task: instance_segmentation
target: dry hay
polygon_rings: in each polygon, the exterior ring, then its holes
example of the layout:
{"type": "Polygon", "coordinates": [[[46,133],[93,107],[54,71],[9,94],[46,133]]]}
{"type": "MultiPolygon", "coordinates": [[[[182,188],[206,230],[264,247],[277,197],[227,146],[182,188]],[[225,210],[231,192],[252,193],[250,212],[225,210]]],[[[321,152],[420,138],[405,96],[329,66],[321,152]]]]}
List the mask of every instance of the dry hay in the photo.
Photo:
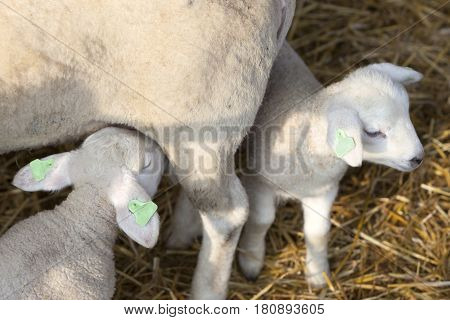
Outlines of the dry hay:
{"type": "MultiPolygon", "coordinates": [[[[409,65],[424,73],[424,80],[410,89],[412,119],[426,149],[426,159],[423,165],[413,173],[401,173],[389,168],[366,164],[362,168],[351,170],[344,178],[338,199],[333,208],[333,226],[330,237],[330,258],[332,274],[327,289],[311,290],[306,283],[304,275],[305,252],[299,204],[291,203],[279,209],[277,219],[266,240],[268,249],[264,270],[256,283],[246,281],[234,263],[230,284],[229,299],[446,299],[450,298],[448,247],[450,197],[449,146],[450,127],[449,72],[450,6],[445,0],[363,1],[337,0],[332,1],[299,1],[296,15],[288,39],[322,82],[333,81],[349,69],[372,62],[386,61],[402,65],[409,65]]],[[[167,251],[161,243],[153,250],[145,250],[121,235],[115,248],[117,271],[117,289],[115,299],[187,299],[199,245],[197,241],[191,249],[183,251],[167,251]]],[[[17,170],[32,159],[73,148],[73,145],[13,153],[0,157],[0,235],[16,222],[40,210],[52,207],[63,200],[69,191],[54,193],[24,193],[12,187],[10,181],[17,170]]],[[[178,188],[172,187],[165,179],[156,200],[160,208],[164,230],[173,211],[178,188]]]]}

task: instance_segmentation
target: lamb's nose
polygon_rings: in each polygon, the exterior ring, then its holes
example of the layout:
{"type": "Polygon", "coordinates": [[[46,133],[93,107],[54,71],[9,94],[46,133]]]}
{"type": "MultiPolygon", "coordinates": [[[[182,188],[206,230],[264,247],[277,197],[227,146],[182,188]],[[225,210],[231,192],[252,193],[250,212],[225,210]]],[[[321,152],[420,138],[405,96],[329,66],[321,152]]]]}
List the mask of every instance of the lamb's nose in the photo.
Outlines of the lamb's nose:
{"type": "Polygon", "coordinates": [[[409,160],[411,164],[412,167],[417,167],[422,163],[423,159],[423,157],[415,157],[409,160]]]}

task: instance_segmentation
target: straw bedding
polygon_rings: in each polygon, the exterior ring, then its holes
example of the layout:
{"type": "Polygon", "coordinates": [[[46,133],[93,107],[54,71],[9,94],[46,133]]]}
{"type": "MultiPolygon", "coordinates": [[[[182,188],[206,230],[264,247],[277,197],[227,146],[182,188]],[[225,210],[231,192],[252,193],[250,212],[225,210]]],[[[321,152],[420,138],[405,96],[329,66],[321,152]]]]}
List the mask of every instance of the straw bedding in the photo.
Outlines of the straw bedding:
{"type": "MultiPolygon", "coordinates": [[[[309,288],[304,277],[305,253],[301,209],[297,203],[289,203],[278,210],[277,218],[267,237],[267,255],[263,272],[256,282],[245,281],[235,262],[230,282],[229,299],[450,299],[449,244],[450,179],[449,160],[450,128],[450,100],[449,96],[450,74],[450,4],[445,0],[363,0],[300,1],[287,39],[322,82],[328,83],[340,78],[346,71],[367,63],[385,61],[413,67],[424,74],[423,81],[409,89],[411,101],[411,117],[425,148],[426,158],[422,166],[412,173],[401,173],[386,167],[366,164],[361,168],[350,170],[342,181],[340,193],[333,208],[329,255],[332,274],[326,289],[314,290],[309,288]]],[[[161,242],[153,251],[140,247],[121,234],[115,248],[117,272],[116,299],[187,299],[200,242],[196,242],[190,249],[182,251],[168,251],[161,242]]],[[[24,193],[9,184],[16,171],[33,159],[75,148],[71,144],[7,154],[0,157],[0,235],[21,219],[61,202],[70,190],[54,193],[24,193]]],[[[165,229],[173,211],[178,189],[165,178],[156,199],[165,229]]]]}

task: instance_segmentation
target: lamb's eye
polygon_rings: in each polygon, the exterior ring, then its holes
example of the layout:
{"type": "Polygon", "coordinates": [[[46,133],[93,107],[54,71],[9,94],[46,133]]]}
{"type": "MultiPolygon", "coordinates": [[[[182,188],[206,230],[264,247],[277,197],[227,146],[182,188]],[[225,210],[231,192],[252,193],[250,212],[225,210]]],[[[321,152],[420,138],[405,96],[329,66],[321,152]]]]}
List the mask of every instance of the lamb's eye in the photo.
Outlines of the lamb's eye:
{"type": "Polygon", "coordinates": [[[151,162],[151,158],[149,154],[146,151],[144,158],[144,164],[143,169],[144,169],[150,166],[151,162]]]}
{"type": "Polygon", "coordinates": [[[369,131],[365,130],[363,131],[367,134],[366,135],[372,138],[381,137],[381,138],[385,138],[387,136],[381,131],[369,131]]]}

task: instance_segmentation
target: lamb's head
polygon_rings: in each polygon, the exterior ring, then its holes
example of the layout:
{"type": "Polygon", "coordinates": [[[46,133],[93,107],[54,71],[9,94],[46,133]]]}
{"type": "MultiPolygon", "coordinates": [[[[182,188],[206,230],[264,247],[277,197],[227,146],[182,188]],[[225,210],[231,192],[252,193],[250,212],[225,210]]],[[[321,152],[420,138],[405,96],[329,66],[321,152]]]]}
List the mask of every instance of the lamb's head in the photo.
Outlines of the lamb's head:
{"type": "Polygon", "coordinates": [[[409,97],[403,85],[420,81],[423,76],[412,69],[387,63],[381,63],[367,66],[356,70],[340,82],[326,89],[329,94],[328,105],[328,128],[327,139],[328,143],[342,159],[352,166],[361,166],[362,160],[389,166],[402,171],[411,171],[418,167],[422,161],[424,156],[423,148],[413,126],[409,116],[409,97]]]}
{"type": "Polygon", "coordinates": [[[94,187],[109,200],[116,210],[116,219],[121,229],[137,242],[147,247],[155,246],[159,232],[159,214],[145,213],[151,219],[144,223],[138,223],[130,207],[130,203],[139,203],[139,207],[150,204],[151,197],[139,182],[140,175],[145,175],[146,180],[153,182],[155,191],[164,168],[164,160],[161,150],[152,140],[146,139],[136,131],[110,127],[101,130],[89,136],[78,149],[68,152],[52,155],[40,160],[34,161],[20,170],[14,178],[13,184],[26,191],[36,191],[40,190],[49,191],[58,190],[73,184],[75,190],[84,185],[88,184],[94,187]]]}

